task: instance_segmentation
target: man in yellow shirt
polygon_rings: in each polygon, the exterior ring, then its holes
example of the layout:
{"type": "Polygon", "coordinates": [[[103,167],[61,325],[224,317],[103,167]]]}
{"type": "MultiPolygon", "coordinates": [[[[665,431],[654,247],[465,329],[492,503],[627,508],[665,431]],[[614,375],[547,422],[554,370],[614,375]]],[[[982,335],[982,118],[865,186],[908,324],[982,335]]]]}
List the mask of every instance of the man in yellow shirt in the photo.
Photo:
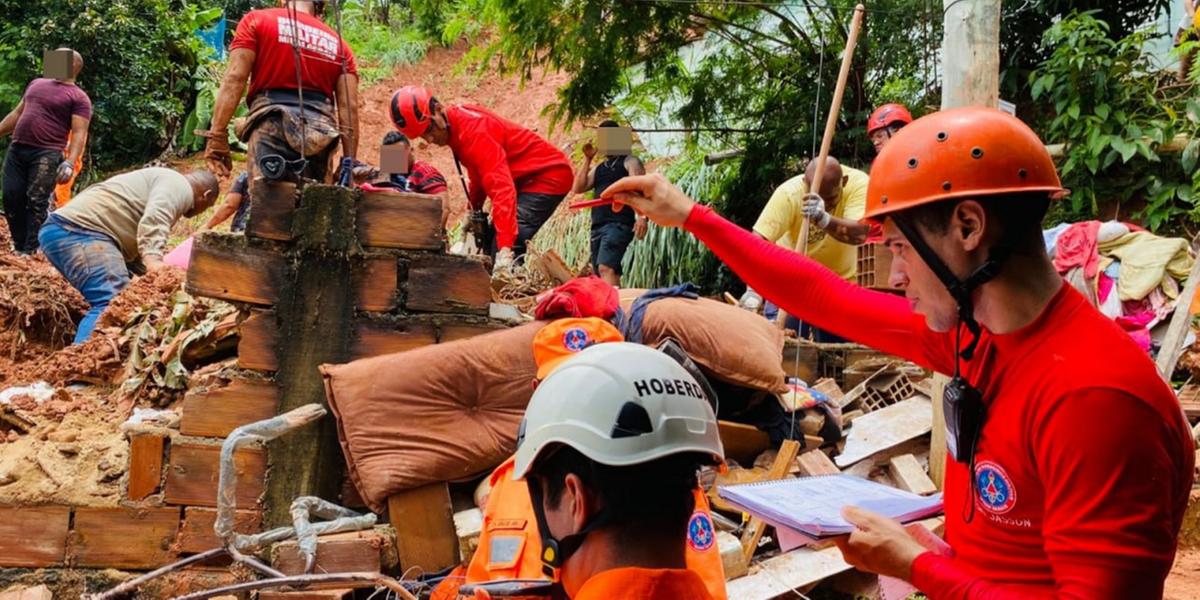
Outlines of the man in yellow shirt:
{"type": "MultiPolygon", "coordinates": [[[[819,194],[810,193],[809,188],[816,173],[816,161],[810,161],[804,175],[790,179],[778,187],[767,203],[752,230],[761,237],[791,249],[795,249],[804,218],[808,217],[810,221],[807,255],[829,268],[848,281],[854,282],[857,274],[856,246],[865,242],[869,232],[869,226],[859,222],[864,214],[869,176],[864,172],[843,166],[832,156],[827,160],[819,194]]],[[[742,307],[755,308],[763,302],[753,290],[748,289],[741,302],[742,307]]],[[[828,343],[843,341],[835,336],[813,328],[813,337],[817,342],[828,343]]],[[[774,306],[768,304],[764,313],[771,319],[775,313],[774,306]]],[[[806,327],[799,332],[804,336],[808,332],[806,327]]],[[[795,323],[789,322],[789,327],[796,329],[795,323]]]]}

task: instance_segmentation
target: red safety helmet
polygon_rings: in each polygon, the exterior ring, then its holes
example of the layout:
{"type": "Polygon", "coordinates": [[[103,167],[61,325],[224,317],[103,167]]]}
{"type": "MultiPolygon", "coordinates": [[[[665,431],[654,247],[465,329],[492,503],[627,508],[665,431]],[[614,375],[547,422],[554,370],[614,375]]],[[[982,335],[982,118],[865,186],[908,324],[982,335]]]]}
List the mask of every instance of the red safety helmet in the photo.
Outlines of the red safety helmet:
{"type": "Polygon", "coordinates": [[[867,135],[868,137],[878,130],[894,125],[898,124],[902,126],[911,123],[913,119],[908,109],[901,104],[889,103],[878,107],[871,115],[868,120],[867,127],[867,135]]]}
{"type": "Polygon", "coordinates": [[[390,113],[393,124],[397,130],[410,139],[417,139],[426,132],[431,120],[431,107],[432,96],[428,89],[422,86],[403,86],[393,94],[390,104],[390,113]]]}
{"type": "Polygon", "coordinates": [[[1057,199],[1068,194],[1062,186],[1053,161],[1041,140],[1027,125],[1015,117],[997,109],[984,107],[965,107],[936,112],[916,120],[895,134],[895,139],[882,150],[872,166],[864,220],[880,223],[887,214],[947,199],[1041,192],[1057,199]]]}

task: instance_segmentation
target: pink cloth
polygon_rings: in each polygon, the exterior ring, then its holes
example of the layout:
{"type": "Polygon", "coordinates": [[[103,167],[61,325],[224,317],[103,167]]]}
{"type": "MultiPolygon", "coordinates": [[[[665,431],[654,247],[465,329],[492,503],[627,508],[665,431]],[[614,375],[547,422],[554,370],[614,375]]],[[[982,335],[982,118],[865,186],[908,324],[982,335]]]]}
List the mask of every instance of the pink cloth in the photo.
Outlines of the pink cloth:
{"type": "Polygon", "coordinates": [[[1115,281],[1102,272],[1099,276],[1097,286],[1097,296],[1100,303],[1104,303],[1115,286],[1115,281]]]}
{"type": "Polygon", "coordinates": [[[1056,268],[1059,273],[1065,273],[1075,267],[1083,267],[1085,276],[1090,280],[1095,278],[1099,270],[1099,256],[1097,248],[1097,237],[1101,223],[1097,221],[1088,221],[1073,224],[1069,227],[1057,238],[1054,262],[1056,268]]]}
{"type": "Polygon", "coordinates": [[[189,237],[166,255],[163,260],[165,264],[174,266],[187,270],[190,263],[190,257],[194,241],[194,237],[189,237]]]}

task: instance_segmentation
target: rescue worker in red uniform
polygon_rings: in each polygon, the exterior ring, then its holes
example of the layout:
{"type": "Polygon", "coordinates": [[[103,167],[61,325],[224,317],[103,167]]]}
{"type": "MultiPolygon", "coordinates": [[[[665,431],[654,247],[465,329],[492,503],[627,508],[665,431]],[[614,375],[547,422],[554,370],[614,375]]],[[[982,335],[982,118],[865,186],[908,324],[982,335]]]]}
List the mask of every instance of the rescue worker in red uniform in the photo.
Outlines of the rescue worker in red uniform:
{"type": "Polygon", "coordinates": [[[847,561],[858,568],[907,580],[932,599],[1159,598],[1162,594],[1193,480],[1194,442],[1176,399],[1146,354],[1116,325],[1061,279],[1047,255],[1040,224],[1050,202],[1066,193],[1042,141],[1019,119],[992,108],[972,107],[934,113],[905,126],[875,160],[865,218],[883,223],[885,242],[893,253],[890,281],[905,297],[855,287],[813,261],[760,240],[688,198],[661,176],[632,177],[615,183],[605,192],[664,226],[683,226],[700,239],[751,286],[798,318],[953,377],[943,398],[949,449],[945,477],[946,540],[954,552],[944,556],[927,550],[894,521],[860,509],[847,508],[843,513],[858,529],[839,545],[847,561]]]}
{"type": "MultiPolygon", "coordinates": [[[[492,473],[487,484],[486,500],[481,501],[484,521],[477,549],[466,569],[461,569],[445,579],[433,593],[430,600],[448,600],[464,597],[458,595],[460,585],[509,580],[532,580],[546,577],[541,558],[541,539],[526,482],[515,480],[512,475],[515,458],[509,458],[492,473]]],[[[612,324],[600,318],[567,318],[555,320],[541,329],[534,340],[533,354],[538,367],[537,380],[543,380],[565,361],[592,345],[623,341],[621,334],[612,324]]],[[[702,487],[696,487],[693,493],[695,506],[683,544],[687,568],[698,574],[714,600],[726,600],[725,577],[719,551],[714,541],[714,529],[707,497],[702,487]]],[[[531,594],[531,598],[545,598],[531,594]]]]}
{"type": "Polygon", "coordinates": [[[331,161],[339,139],[344,157],[357,156],[359,126],[357,66],[351,49],[340,36],[318,18],[326,2],[319,1],[282,0],[279,8],[250,10],[239,22],[231,47],[229,63],[216,98],[205,153],[210,170],[222,177],[230,174],[232,164],[227,129],[244,94],[251,114],[238,121],[235,134],[248,145],[247,162],[250,183],[263,174],[269,179],[299,182],[303,177],[327,183],[332,180],[331,161]]]}
{"type": "Polygon", "coordinates": [[[878,155],[894,135],[902,128],[913,121],[911,114],[907,108],[900,104],[890,103],[879,106],[870,116],[867,123],[867,135],[878,155]]]}
{"type": "MultiPolygon", "coordinates": [[[[431,143],[450,147],[456,161],[465,167],[469,177],[468,202],[477,215],[481,217],[485,199],[491,198],[494,236],[486,250],[495,257],[495,268],[501,270],[511,267],[515,258],[523,255],[528,241],[538,232],[572,188],[574,175],[570,162],[564,153],[539,135],[478,106],[468,105],[442,105],[425,87],[405,86],[393,94],[390,106],[391,117],[396,129],[410,139],[422,138],[431,143]]],[[[473,222],[478,225],[482,222],[477,218],[473,222]]],[[[482,231],[475,231],[478,240],[482,231]]]]}
{"type": "Polygon", "coordinates": [[[699,466],[723,461],[723,451],[712,406],[691,374],[666,354],[639,344],[616,342],[589,347],[563,362],[535,391],[521,425],[512,476],[527,482],[541,537],[541,558],[547,570],[558,570],[565,594],[574,600],[712,600],[702,576],[688,568],[685,547],[678,542],[685,535],[708,547],[716,545],[711,521],[698,522],[694,496],[699,466]]]}

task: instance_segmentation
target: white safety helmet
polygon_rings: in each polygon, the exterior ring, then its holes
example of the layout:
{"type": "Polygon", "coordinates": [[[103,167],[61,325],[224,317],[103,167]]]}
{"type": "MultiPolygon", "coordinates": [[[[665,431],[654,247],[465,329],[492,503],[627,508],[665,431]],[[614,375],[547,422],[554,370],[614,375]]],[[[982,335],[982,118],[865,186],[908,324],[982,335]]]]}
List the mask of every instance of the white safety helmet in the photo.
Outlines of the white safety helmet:
{"type": "Polygon", "coordinates": [[[541,453],[556,444],[570,446],[591,460],[608,466],[625,466],[645,463],[671,455],[692,452],[711,456],[715,463],[723,461],[723,450],[712,405],[702,388],[687,370],[666,354],[643,345],[623,342],[612,342],[591,346],[565,361],[537,387],[527,408],[519,434],[513,474],[514,479],[525,478],[541,453]]]}

